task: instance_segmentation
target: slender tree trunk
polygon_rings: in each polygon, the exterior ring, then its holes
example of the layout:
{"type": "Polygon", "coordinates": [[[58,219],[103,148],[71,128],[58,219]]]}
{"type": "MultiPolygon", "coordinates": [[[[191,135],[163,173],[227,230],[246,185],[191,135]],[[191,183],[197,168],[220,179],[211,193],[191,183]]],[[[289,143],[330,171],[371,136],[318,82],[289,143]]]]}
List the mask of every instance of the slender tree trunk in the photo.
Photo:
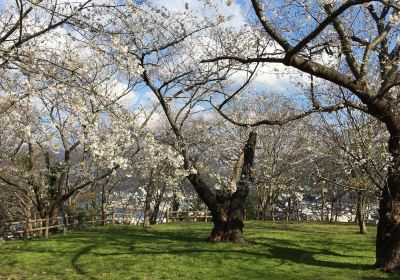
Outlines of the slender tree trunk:
{"type": "Polygon", "coordinates": [[[331,204],[330,218],[329,222],[332,223],[334,222],[335,210],[335,199],[336,198],[332,199],[331,204]]]}
{"type": "Polygon", "coordinates": [[[326,197],[326,193],[323,189],[322,191],[322,195],[321,199],[322,197],[321,208],[321,220],[322,222],[325,221],[325,215],[326,199],[327,201],[326,197]]]}
{"type": "Polygon", "coordinates": [[[381,268],[384,271],[394,271],[400,269],[400,132],[396,135],[391,134],[389,142],[389,151],[392,156],[392,162],[388,169],[388,177],[387,184],[382,192],[379,208],[379,221],[377,230],[376,249],[376,266],[381,268]]]}
{"type": "Polygon", "coordinates": [[[262,207],[262,220],[265,221],[266,221],[268,217],[269,207],[267,207],[267,204],[263,204],[265,205],[262,207]]]}
{"type": "Polygon", "coordinates": [[[201,198],[210,210],[214,226],[208,239],[210,242],[229,241],[236,243],[245,243],[243,232],[245,208],[245,201],[249,191],[249,186],[251,178],[251,169],[253,165],[257,133],[251,132],[244,150],[244,158],[243,165],[239,182],[238,182],[236,191],[232,194],[214,195],[196,170],[187,176],[188,178],[201,198]]]}
{"type": "Polygon", "coordinates": [[[259,200],[258,200],[256,212],[256,220],[261,220],[261,218],[263,211],[261,207],[261,204],[259,200]]]}
{"type": "Polygon", "coordinates": [[[300,203],[298,199],[296,199],[296,221],[300,221],[300,203]]]}
{"type": "Polygon", "coordinates": [[[144,228],[150,227],[150,223],[151,207],[150,202],[151,204],[152,194],[152,189],[151,191],[152,186],[151,182],[148,186],[146,196],[144,205],[143,220],[143,227],[146,227],[144,228]]]}
{"type": "Polygon", "coordinates": [[[286,216],[285,218],[287,223],[290,220],[292,212],[291,214],[291,198],[289,197],[287,201],[288,204],[286,208],[286,213],[285,217],[286,216]]]}
{"type": "Polygon", "coordinates": [[[104,183],[102,184],[101,203],[102,221],[102,225],[105,226],[106,226],[107,222],[107,199],[105,189],[106,184],[104,183]]]}
{"type": "Polygon", "coordinates": [[[156,201],[153,212],[151,214],[150,220],[150,224],[154,225],[155,224],[157,223],[157,219],[160,211],[160,206],[163,199],[166,187],[166,184],[164,183],[160,193],[156,200],[156,201]]]}
{"type": "Polygon", "coordinates": [[[6,229],[6,225],[4,224],[0,221],[0,244],[4,243],[4,241],[3,234],[4,234],[6,229]]]}
{"type": "Polygon", "coordinates": [[[269,220],[274,221],[275,221],[275,206],[274,191],[275,189],[273,185],[271,184],[268,189],[267,200],[267,204],[269,215],[269,220]]]}
{"type": "Polygon", "coordinates": [[[360,234],[368,234],[365,222],[365,213],[366,199],[366,195],[364,191],[358,191],[357,202],[357,220],[359,227],[360,234]]]}
{"type": "Polygon", "coordinates": [[[271,208],[270,201],[268,193],[262,202],[262,203],[260,207],[261,211],[260,213],[262,217],[261,219],[264,221],[266,221],[268,219],[268,215],[270,211],[270,206],[271,208]]]}
{"type": "Polygon", "coordinates": [[[144,204],[143,219],[143,227],[148,228],[146,227],[150,227],[150,220],[151,208],[151,204],[150,206],[153,196],[153,186],[155,181],[153,177],[154,175],[154,169],[151,169],[150,174],[149,182],[148,182],[146,190],[146,196],[144,204]]]}
{"type": "Polygon", "coordinates": [[[337,202],[336,200],[335,209],[335,222],[339,221],[338,220],[338,215],[341,210],[341,204],[342,206],[341,202],[341,198],[339,201],[339,198],[337,202]]]}
{"type": "Polygon", "coordinates": [[[271,217],[271,221],[275,222],[275,203],[273,202],[272,201],[270,213],[271,217]]]}
{"type": "Polygon", "coordinates": [[[174,192],[173,196],[172,207],[172,211],[178,211],[179,209],[180,203],[178,199],[178,196],[176,192],[174,192]]]}

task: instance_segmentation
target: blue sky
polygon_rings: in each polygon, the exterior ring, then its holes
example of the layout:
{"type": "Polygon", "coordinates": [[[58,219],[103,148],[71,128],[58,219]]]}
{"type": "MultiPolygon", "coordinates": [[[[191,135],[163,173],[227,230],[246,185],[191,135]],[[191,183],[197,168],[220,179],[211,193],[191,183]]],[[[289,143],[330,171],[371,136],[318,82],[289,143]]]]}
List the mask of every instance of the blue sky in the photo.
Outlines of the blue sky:
{"type": "MultiPolygon", "coordinates": [[[[269,90],[281,92],[292,91],[294,90],[294,86],[290,81],[288,77],[284,78],[278,78],[270,72],[272,66],[267,66],[264,71],[257,80],[257,82],[260,86],[268,88],[269,90]]],[[[244,14],[251,4],[250,1],[239,0],[235,0],[232,5],[226,7],[226,0],[213,0],[213,3],[222,10],[218,11],[226,15],[233,15],[235,19],[231,20],[233,25],[239,25],[245,21],[245,17],[244,14]]],[[[152,0],[152,1],[164,6],[169,9],[176,10],[185,10],[185,3],[188,3],[190,8],[199,9],[205,8],[199,0],[152,0]]],[[[148,102],[148,99],[154,99],[154,97],[147,87],[141,87],[131,94],[131,96],[125,98],[126,106],[134,108],[140,104],[148,102]]],[[[5,3],[12,0],[0,0],[0,7],[4,7],[5,3]]],[[[70,1],[73,2],[78,2],[81,0],[70,1]]]]}

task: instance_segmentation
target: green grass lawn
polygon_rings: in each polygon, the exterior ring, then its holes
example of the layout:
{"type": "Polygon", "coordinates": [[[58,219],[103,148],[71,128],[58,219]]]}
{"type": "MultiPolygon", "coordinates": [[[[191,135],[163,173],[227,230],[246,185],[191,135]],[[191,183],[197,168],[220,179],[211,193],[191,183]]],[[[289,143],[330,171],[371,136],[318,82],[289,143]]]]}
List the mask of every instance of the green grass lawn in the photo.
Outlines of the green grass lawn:
{"type": "MultiPolygon", "coordinates": [[[[287,223],[257,222],[246,222],[245,235],[250,244],[241,246],[227,243],[211,244],[204,242],[210,230],[211,223],[174,223],[155,226],[148,230],[137,227],[122,226],[89,228],[85,230],[70,232],[67,236],[53,235],[49,240],[11,241],[0,246],[0,279],[135,279],[269,279],[273,280],[334,279],[368,280],[377,279],[400,279],[400,275],[386,275],[371,267],[374,261],[374,233],[364,236],[357,234],[357,226],[349,224],[287,223]]],[[[370,228],[370,232],[374,232],[376,228],[370,228]]]]}

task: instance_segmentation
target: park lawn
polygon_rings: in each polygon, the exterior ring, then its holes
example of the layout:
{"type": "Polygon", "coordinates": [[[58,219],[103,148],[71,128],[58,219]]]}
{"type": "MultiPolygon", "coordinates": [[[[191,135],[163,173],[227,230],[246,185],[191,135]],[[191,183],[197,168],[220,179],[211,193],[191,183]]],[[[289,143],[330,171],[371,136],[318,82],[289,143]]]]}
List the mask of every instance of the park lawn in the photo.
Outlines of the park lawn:
{"type": "Polygon", "coordinates": [[[344,280],[400,279],[400,275],[387,275],[373,268],[375,227],[370,229],[370,235],[357,235],[357,226],[353,224],[342,224],[261,222],[247,221],[245,228],[245,236],[250,244],[241,246],[227,243],[212,244],[204,242],[211,228],[211,223],[197,222],[185,222],[156,225],[147,230],[138,227],[120,226],[95,227],[79,231],[72,231],[66,236],[59,234],[51,236],[49,240],[10,241],[0,246],[0,279],[127,279],[131,280],[138,279],[267,279],[276,280],[331,279],[344,280]]]}

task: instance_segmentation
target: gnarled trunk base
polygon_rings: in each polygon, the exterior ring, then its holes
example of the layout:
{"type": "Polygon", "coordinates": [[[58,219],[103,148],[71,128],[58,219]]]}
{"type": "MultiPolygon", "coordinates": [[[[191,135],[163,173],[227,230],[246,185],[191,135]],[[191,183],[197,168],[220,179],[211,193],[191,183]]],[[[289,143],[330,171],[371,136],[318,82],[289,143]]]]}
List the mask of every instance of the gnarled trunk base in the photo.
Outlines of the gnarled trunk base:
{"type": "MultiPolygon", "coordinates": [[[[188,170],[194,170],[187,177],[192,184],[202,200],[206,204],[212,215],[213,219],[214,227],[208,240],[212,242],[229,241],[236,243],[245,243],[243,236],[243,224],[245,209],[245,204],[246,198],[249,192],[249,185],[251,180],[252,172],[251,170],[253,165],[257,133],[251,132],[243,151],[243,164],[240,176],[233,176],[239,180],[236,185],[236,189],[233,193],[225,194],[214,194],[210,189],[207,184],[193,167],[193,163],[186,158],[185,161],[185,168],[188,170]]],[[[238,168],[235,169],[237,173],[238,168]]]]}
{"type": "Polygon", "coordinates": [[[216,224],[212,230],[210,237],[208,239],[209,242],[222,242],[220,241],[232,242],[238,244],[246,244],[243,233],[243,227],[229,225],[227,224],[223,225],[219,224],[216,224]]]}
{"type": "Polygon", "coordinates": [[[389,195],[386,191],[381,200],[379,214],[380,218],[377,231],[376,250],[376,261],[375,266],[387,272],[393,272],[400,269],[400,199],[396,200],[391,200],[389,195]]]}
{"type": "Polygon", "coordinates": [[[392,155],[392,162],[388,169],[388,177],[387,184],[382,193],[379,208],[379,221],[377,230],[376,247],[376,266],[387,272],[392,272],[400,269],[400,131],[397,135],[391,134],[388,145],[390,154],[392,155]]]}
{"type": "Polygon", "coordinates": [[[213,220],[214,226],[208,239],[208,241],[213,242],[222,242],[220,241],[232,242],[238,244],[246,244],[243,233],[244,221],[244,198],[239,198],[237,194],[236,194],[223,196],[221,195],[217,196],[217,200],[220,205],[220,211],[213,215],[213,220]]]}

